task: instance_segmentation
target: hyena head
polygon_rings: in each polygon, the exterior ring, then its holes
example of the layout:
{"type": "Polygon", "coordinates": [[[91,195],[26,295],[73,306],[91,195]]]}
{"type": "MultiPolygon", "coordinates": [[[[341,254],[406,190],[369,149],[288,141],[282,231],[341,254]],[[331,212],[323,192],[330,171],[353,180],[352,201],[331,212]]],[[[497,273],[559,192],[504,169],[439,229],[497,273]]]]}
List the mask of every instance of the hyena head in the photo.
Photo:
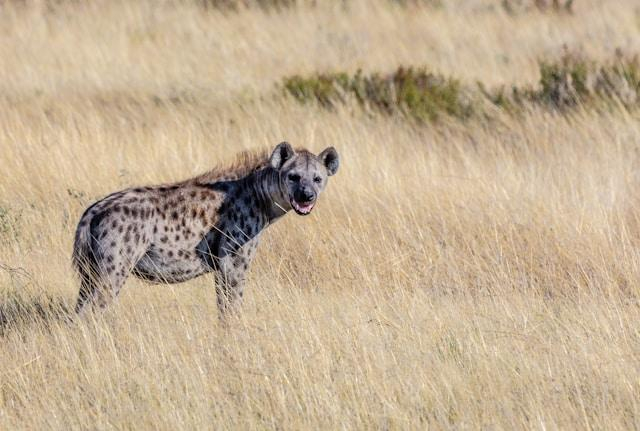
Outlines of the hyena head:
{"type": "Polygon", "coordinates": [[[308,151],[295,152],[289,143],[283,142],[276,146],[270,158],[270,164],[278,173],[280,190],[284,203],[294,210],[298,215],[306,215],[310,214],[319,195],[325,188],[329,177],[337,172],[339,165],[339,155],[333,147],[329,147],[316,156],[308,151]]]}

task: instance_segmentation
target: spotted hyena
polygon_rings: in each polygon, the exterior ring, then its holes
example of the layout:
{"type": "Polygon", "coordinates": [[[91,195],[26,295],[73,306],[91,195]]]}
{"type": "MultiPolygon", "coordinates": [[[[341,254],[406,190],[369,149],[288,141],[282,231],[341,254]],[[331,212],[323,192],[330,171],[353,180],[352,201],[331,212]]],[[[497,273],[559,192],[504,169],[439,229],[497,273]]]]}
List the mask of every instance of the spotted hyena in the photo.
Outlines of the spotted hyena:
{"type": "Polygon", "coordinates": [[[270,153],[243,154],[232,167],[215,169],[205,174],[186,181],[169,185],[134,188],[116,192],[90,206],[81,217],[76,233],[73,254],[74,265],[80,275],[81,283],[76,311],[81,312],[89,305],[104,308],[119,292],[129,274],[151,282],[166,283],[182,282],[209,272],[215,273],[218,306],[222,315],[242,298],[245,275],[255,252],[261,231],[292,209],[299,215],[310,214],[329,177],[337,172],[340,158],[334,148],[329,147],[317,155],[302,149],[296,150],[283,141],[270,153]]]}

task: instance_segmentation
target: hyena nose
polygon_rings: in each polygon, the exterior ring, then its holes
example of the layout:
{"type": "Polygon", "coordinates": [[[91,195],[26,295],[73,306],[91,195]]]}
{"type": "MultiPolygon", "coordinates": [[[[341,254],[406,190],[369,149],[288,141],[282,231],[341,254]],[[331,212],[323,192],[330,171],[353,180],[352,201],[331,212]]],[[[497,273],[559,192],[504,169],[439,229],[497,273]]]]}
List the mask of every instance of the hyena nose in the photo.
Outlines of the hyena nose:
{"type": "Polygon", "coordinates": [[[305,203],[314,201],[316,197],[316,195],[313,191],[309,190],[300,190],[296,197],[297,202],[305,203]]]}

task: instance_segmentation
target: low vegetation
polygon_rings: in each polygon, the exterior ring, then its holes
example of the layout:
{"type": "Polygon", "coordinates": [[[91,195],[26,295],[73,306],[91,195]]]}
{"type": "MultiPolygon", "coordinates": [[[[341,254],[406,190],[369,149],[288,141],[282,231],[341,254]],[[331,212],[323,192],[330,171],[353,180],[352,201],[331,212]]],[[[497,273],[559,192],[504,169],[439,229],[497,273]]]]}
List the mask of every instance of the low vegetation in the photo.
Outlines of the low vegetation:
{"type": "Polygon", "coordinates": [[[628,108],[638,107],[640,87],[640,63],[637,56],[627,57],[620,54],[612,61],[602,64],[592,61],[579,54],[565,53],[558,61],[542,61],[539,66],[540,76],[539,85],[534,89],[527,88],[523,89],[512,87],[510,91],[506,92],[502,90],[489,95],[490,99],[500,106],[522,105],[531,102],[558,109],[564,109],[574,107],[579,105],[585,107],[613,102],[620,103],[628,108]]]}
{"type": "Polygon", "coordinates": [[[501,4],[505,11],[512,14],[516,14],[533,11],[544,12],[573,13],[575,1],[573,0],[502,0],[501,4]]]}
{"type": "MultiPolygon", "coordinates": [[[[318,0],[194,0],[207,9],[216,9],[226,11],[237,11],[248,8],[259,8],[265,10],[275,11],[288,8],[301,7],[313,7],[318,4],[318,0]]],[[[520,14],[533,11],[540,12],[572,13],[574,6],[574,0],[502,0],[500,3],[504,11],[510,14],[520,14]]],[[[402,7],[420,7],[441,8],[446,6],[446,0],[386,0],[390,5],[394,5],[402,7]]],[[[336,2],[344,7],[348,7],[352,0],[340,0],[340,2],[336,2]]],[[[456,8],[455,3],[449,7],[456,8]]]]}
{"type": "Polygon", "coordinates": [[[566,53],[558,61],[541,61],[539,65],[539,81],[537,86],[503,88],[488,90],[481,82],[475,87],[461,84],[459,80],[434,74],[423,68],[400,68],[388,75],[373,74],[367,75],[360,71],[352,75],[345,73],[318,74],[307,77],[296,75],[284,79],[282,84],[285,92],[301,103],[316,103],[325,108],[333,108],[338,104],[344,104],[355,100],[360,106],[387,114],[401,113],[420,122],[434,121],[444,115],[464,119],[483,114],[485,105],[478,101],[483,98],[496,107],[515,113],[520,108],[533,104],[553,109],[565,109],[577,106],[596,106],[617,101],[630,109],[638,106],[640,87],[640,63],[637,57],[626,57],[620,55],[610,63],[600,65],[579,55],[566,53]]]}
{"type": "Polygon", "coordinates": [[[301,103],[316,102],[326,108],[332,108],[338,103],[344,103],[353,99],[367,109],[374,109],[387,114],[403,113],[421,121],[433,121],[443,114],[465,119],[472,113],[471,103],[464,97],[459,81],[432,74],[425,69],[399,68],[394,73],[385,76],[377,74],[365,75],[360,71],[353,75],[344,73],[322,74],[306,78],[294,76],[284,80],[284,90],[301,103]]]}

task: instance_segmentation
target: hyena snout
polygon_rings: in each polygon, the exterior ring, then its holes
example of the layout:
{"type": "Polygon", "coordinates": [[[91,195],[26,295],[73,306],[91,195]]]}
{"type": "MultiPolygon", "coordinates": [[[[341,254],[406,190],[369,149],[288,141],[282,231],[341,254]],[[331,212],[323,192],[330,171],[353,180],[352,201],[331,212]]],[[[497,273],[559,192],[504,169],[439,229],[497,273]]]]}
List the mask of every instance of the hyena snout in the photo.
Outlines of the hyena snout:
{"type": "Polygon", "coordinates": [[[297,202],[302,203],[309,203],[314,202],[317,196],[316,192],[314,190],[306,188],[300,188],[294,192],[294,198],[297,202]]]}

